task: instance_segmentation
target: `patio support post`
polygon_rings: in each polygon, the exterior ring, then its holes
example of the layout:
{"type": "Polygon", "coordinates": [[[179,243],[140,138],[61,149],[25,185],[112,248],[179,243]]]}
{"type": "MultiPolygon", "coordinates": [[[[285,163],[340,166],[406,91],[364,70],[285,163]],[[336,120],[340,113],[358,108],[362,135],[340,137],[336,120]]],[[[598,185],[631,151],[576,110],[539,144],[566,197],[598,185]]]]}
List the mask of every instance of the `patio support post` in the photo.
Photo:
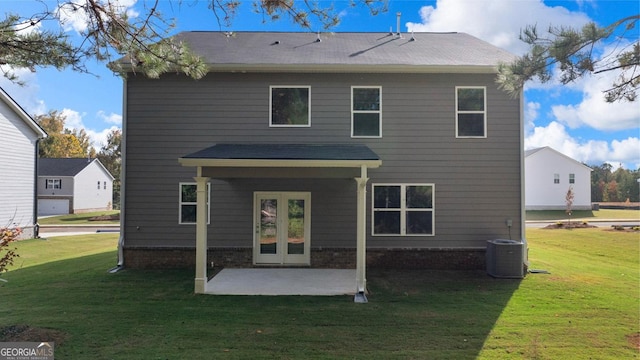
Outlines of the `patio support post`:
{"type": "MultiPolygon", "coordinates": [[[[197,185],[196,228],[196,248],[195,265],[196,269],[195,274],[195,293],[205,293],[208,278],[206,265],[207,261],[207,193],[207,184],[210,178],[206,177],[198,176],[193,178],[195,179],[197,185]]],[[[201,168],[198,166],[198,175],[201,175],[201,168]]]]}
{"type": "Polygon", "coordinates": [[[368,181],[367,174],[367,169],[366,165],[361,165],[361,178],[355,178],[357,185],[357,244],[356,279],[357,291],[353,302],[366,303],[367,299],[365,295],[366,287],[366,186],[368,181]]]}

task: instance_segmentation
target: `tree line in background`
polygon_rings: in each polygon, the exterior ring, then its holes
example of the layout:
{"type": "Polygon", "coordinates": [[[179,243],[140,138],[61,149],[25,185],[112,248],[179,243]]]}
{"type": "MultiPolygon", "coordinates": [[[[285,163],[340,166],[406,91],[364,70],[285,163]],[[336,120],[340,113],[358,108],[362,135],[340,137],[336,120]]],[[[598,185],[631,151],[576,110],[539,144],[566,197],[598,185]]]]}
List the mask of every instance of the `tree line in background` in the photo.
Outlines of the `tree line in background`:
{"type": "Polygon", "coordinates": [[[599,166],[590,166],[593,170],[591,173],[591,202],[640,202],[640,184],[637,182],[640,177],[640,169],[634,171],[625,169],[621,167],[612,172],[612,165],[605,163],[599,166]]]}
{"type": "Polygon", "coordinates": [[[78,129],[71,130],[65,127],[66,116],[56,111],[50,111],[49,113],[41,115],[35,117],[36,122],[47,132],[48,137],[42,140],[39,145],[39,157],[44,158],[97,158],[111,174],[114,178],[113,187],[113,200],[112,202],[114,209],[118,209],[120,202],[120,190],[121,186],[120,182],[121,164],[121,129],[113,129],[107,136],[107,141],[98,151],[92,146],[88,135],[84,129],[76,130],[78,129]]]}

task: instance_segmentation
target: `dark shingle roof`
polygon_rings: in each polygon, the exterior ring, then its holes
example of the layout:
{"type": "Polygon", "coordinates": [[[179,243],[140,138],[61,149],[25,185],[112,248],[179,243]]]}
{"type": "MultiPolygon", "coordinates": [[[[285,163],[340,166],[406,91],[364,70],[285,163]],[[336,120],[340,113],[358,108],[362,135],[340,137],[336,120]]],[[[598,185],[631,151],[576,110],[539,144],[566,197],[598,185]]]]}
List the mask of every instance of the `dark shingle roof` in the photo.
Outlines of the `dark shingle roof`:
{"type": "Polygon", "coordinates": [[[185,156],[182,158],[195,159],[225,159],[242,160],[246,159],[269,160],[380,160],[379,156],[365,145],[358,145],[292,144],[217,144],[210,147],[185,156]]]}
{"type": "Polygon", "coordinates": [[[38,161],[38,176],[74,176],[76,175],[90,164],[90,163],[96,159],[78,158],[40,158],[38,161]]]}
{"type": "Polygon", "coordinates": [[[449,69],[453,67],[460,69],[468,67],[467,71],[482,68],[494,69],[499,63],[513,61],[515,55],[465,33],[427,33],[403,34],[401,38],[395,34],[385,33],[327,33],[319,34],[303,32],[235,32],[231,34],[223,32],[183,32],[176,35],[176,39],[186,42],[192,50],[203,57],[213,70],[243,69],[258,70],[334,69],[352,70],[374,66],[381,71],[387,65],[389,71],[411,68],[418,67],[425,71],[436,71],[440,68],[449,69]]]}

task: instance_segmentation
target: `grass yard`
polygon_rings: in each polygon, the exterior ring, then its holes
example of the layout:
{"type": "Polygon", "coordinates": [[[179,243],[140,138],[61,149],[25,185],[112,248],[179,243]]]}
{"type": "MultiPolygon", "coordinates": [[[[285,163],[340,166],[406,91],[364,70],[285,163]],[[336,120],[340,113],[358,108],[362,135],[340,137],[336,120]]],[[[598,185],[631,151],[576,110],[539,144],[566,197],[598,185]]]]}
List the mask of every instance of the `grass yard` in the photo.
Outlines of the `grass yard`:
{"type": "Polygon", "coordinates": [[[55,216],[39,218],[37,222],[41,225],[84,225],[114,224],[119,224],[119,210],[111,210],[109,211],[103,211],[86,213],[76,214],[72,214],[55,216]],[[114,217],[118,217],[115,220],[114,217]]]}
{"type": "Polygon", "coordinates": [[[551,274],[531,274],[522,280],[494,279],[481,272],[419,271],[392,271],[372,270],[368,272],[370,295],[368,304],[354,304],[351,297],[258,296],[254,297],[194,295],[192,270],[128,271],[108,275],[107,270],[115,265],[117,234],[102,234],[23,241],[19,243],[18,268],[3,275],[9,282],[0,284],[0,341],[6,341],[11,325],[27,325],[57,338],[56,359],[393,359],[633,359],[639,357],[639,233],[591,229],[560,230],[528,229],[531,268],[548,270],[551,274]]]}
{"type": "MultiPolygon", "coordinates": [[[[572,212],[571,220],[584,220],[588,221],[593,220],[606,220],[610,219],[619,220],[640,220],[640,210],[603,209],[595,211],[589,210],[577,210],[572,212]]],[[[526,220],[532,221],[541,220],[539,221],[550,220],[552,221],[557,220],[564,220],[568,218],[568,216],[564,210],[541,210],[539,211],[526,211],[526,220]]]]}

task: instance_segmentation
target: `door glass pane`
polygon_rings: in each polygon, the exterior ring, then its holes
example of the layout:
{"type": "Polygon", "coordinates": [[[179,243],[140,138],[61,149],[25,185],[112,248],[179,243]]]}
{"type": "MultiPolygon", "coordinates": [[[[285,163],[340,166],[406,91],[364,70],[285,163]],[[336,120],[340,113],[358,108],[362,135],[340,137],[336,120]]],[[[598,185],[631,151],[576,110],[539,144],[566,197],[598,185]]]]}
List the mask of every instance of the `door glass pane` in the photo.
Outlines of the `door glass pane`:
{"type": "Polygon", "coordinates": [[[287,250],[287,254],[304,254],[305,233],[304,230],[305,226],[304,221],[305,200],[288,200],[288,227],[287,250]]]}
{"type": "Polygon", "coordinates": [[[277,240],[277,200],[273,199],[260,199],[260,254],[276,254],[277,240]]]}

